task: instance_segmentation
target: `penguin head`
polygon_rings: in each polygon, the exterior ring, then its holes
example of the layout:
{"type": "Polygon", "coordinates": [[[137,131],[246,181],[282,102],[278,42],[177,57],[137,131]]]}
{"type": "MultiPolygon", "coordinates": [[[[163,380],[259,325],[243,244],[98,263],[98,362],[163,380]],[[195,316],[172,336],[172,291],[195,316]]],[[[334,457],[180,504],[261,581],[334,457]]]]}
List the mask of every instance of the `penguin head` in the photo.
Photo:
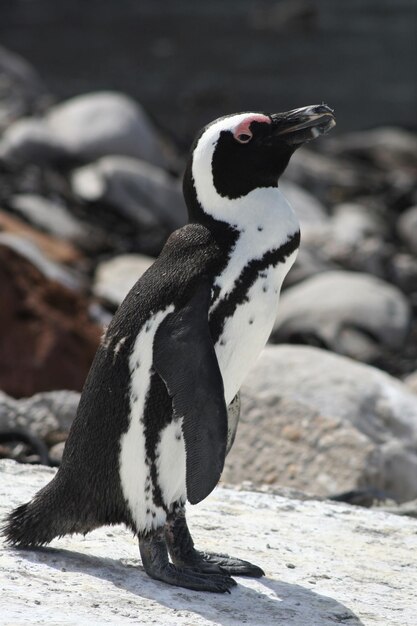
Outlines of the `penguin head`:
{"type": "Polygon", "coordinates": [[[224,206],[230,202],[245,198],[255,190],[278,186],[278,181],[297,147],[329,131],[335,124],[333,111],[325,105],[313,105],[282,113],[270,114],[252,112],[235,114],[220,118],[203,128],[198,135],[193,145],[184,179],[184,193],[190,213],[190,218],[199,217],[198,213],[211,214],[220,205],[224,206]]]}

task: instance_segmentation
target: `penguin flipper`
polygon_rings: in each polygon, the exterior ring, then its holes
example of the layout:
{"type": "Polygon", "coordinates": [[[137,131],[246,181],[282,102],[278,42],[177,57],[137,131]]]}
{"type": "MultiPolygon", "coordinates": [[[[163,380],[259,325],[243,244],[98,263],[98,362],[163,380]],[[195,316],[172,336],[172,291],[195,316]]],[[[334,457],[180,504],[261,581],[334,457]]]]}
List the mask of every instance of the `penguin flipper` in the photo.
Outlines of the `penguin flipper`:
{"type": "Polygon", "coordinates": [[[153,365],[155,369],[164,381],[172,401],[175,418],[183,418],[182,428],[184,437],[186,453],[186,483],[188,500],[193,504],[200,502],[213,490],[220,478],[225,461],[227,442],[227,410],[225,402],[223,382],[208,325],[208,311],[210,303],[211,287],[208,281],[202,280],[187,304],[167,317],[158,328],[154,341],[153,365]]]}

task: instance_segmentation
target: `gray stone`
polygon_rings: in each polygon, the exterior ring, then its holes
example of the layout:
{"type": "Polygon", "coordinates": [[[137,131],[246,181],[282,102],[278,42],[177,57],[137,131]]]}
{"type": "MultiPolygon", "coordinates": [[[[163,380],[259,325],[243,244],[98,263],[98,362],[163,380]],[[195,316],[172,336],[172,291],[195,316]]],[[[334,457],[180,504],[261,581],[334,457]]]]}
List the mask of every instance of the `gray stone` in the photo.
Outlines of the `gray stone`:
{"type": "Polygon", "coordinates": [[[52,462],[59,464],[62,462],[62,458],[65,446],[65,441],[62,441],[52,446],[49,450],[49,457],[52,462]]]}
{"type": "Polygon", "coordinates": [[[336,205],[333,209],[333,215],[326,223],[316,228],[302,229],[302,239],[303,245],[313,257],[317,258],[331,266],[343,267],[344,269],[371,273],[382,278],[386,276],[390,258],[395,251],[393,245],[387,242],[385,238],[387,229],[385,224],[379,216],[376,208],[358,203],[349,202],[336,205]]]}
{"type": "Polygon", "coordinates": [[[362,185],[360,173],[351,165],[347,159],[340,158],[336,159],[329,155],[319,153],[308,148],[302,147],[294,153],[289,166],[284,175],[285,179],[307,188],[318,197],[331,196],[331,189],[337,188],[342,197],[349,196],[357,192],[362,185]]]}
{"type": "Polygon", "coordinates": [[[93,287],[93,291],[94,295],[116,306],[120,305],[129,291],[140,277],[150,266],[154,262],[153,258],[137,254],[121,255],[99,264],[96,271],[93,287]]]}
{"type": "Polygon", "coordinates": [[[33,225],[51,234],[75,243],[87,243],[93,235],[91,227],[87,224],[80,222],[61,204],[52,201],[44,197],[33,194],[15,194],[10,201],[11,206],[28,220],[33,225]]]}
{"type": "Polygon", "coordinates": [[[272,336],[274,341],[294,340],[296,337],[309,336],[317,338],[319,343],[338,353],[348,355],[361,360],[368,361],[382,354],[384,349],[395,350],[402,346],[408,333],[411,316],[410,307],[407,300],[397,288],[375,277],[363,273],[338,271],[320,273],[285,291],[282,295],[278,313],[272,336]]]}
{"type": "Polygon", "coordinates": [[[74,270],[65,267],[49,259],[35,243],[23,237],[10,233],[0,233],[0,244],[8,247],[12,249],[20,255],[28,260],[46,277],[50,279],[55,280],[70,289],[77,291],[83,287],[84,281],[82,276],[74,270]]]}
{"type": "Polygon", "coordinates": [[[308,230],[320,228],[324,227],[328,221],[328,217],[324,205],[315,197],[305,189],[287,180],[280,182],[279,188],[290,203],[294,210],[300,223],[301,230],[303,234],[308,230]]]}
{"type": "Polygon", "coordinates": [[[415,254],[400,252],[392,255],[390,258],[390,275],[391,279],[399,288],[407,293],[417,292],[417,258],[415,254]]]}
{"type": "Polygon", "coordinates": [[[234,446],[227,459],[223,477],[230,482],[239,483],[246,478],[258,483],[275,483],[323,496],[362,487],[373,486],[392,495],[400,501],[415,499],[417,495],[417,397],[400,381],[377,369],[311,346],[267,346],[242,388],[242,414],[234,446]]]}
{"type": "Polygon", "coordinates": [[[72,177],[72,186],[75,193],[86,201],[104,201],[114,206],[122,214],[136,222],[140,228],[149,231],[157,230],[171,231],[185,224],[187,218],[187,214],[180,183],[171,177],[163,170],[143,161],[126,157],[108,156],[75,171],[72,177]]]}
{"type": "MultiPolygon", "coordinates": [[[[297,500],[275,495],[219,488],[197,507],[189,507],[188,515],[197,545],[212,551],[222,551],[251,560],[264,568],[267,577],[259,579],[236,578],[238,585],[230,594],[216,595],[173,587],[148,578],[140,563],[137,541],[122,527],[101,528],[85,536],[77,535],[54,540],[49,550],[18,550],[2,547],[0,579],[3,605],[2,618],[5,623],[116,624],[157,624],[167,626],[241,626],[245,624],[269,626],[329,626],[344,623],[354,626],[411,626],[415,625],[416,588],[414,581],[416,567],[417,539],[414,519],[337,503],[297,500]]],[[[55,475],[52,469],[19,465],[11,461],[1,461],[0,466],[0,516],[30,498],[55,475]]]]}
{"type": "Polygon", "coordinates": [[[333,214],[331,222],[332,235],[340,242],[351,246],[360,245],[362,241],[370,237],[381,237],[385,235],[385,225],[370,212],[369,208],[358,203],[349,202],[336,205],[333,209],[333,214]]]}
{"type": "Polygon", "coordinates": [[[17,400],[0,391],[0,430],[10,429],[16,427],[26,428],[43,439],[55,431],[61,431],[68,432],[76,413],[79,401],[80,394],[74,391],[63,390],[59,391],[42,392],[27,398],[17,400]]]}
{"type": "Polygon", "coordinates": [[[397,222],[397,230],[399,235],[404,242],[414,254],[417,254],[417,206],[413,206],[406,210],[399,218],[397,222]]]}
{"type": "Polygon", "coordinates": [[[326,143],[326,149],[336,155],[352,156],[367,160],[371,160],[378,166],[388,170],[398,167],[404,166],[410,168],[417,165],[417,138],[415,134],[401,128],[391,127],[380,127],[367,131],[355,132],[349,133],[339,137],[332,137],[326,143]]]}
{"type": "Polygon", "coordinates": [[[405,377],[403,382],[408,386],[410,390],[417,394],[417,370],[416,370],[405,377]]]}
{"type": "Polygon", "coordinates": [[[3,134],[0,140],[0,158],[9,165],[15,167],[20,167],[25,164],[30,163],[35,163],[38,165],[43,165],[53,161],[65,158],[69,158],[71,155],[65,145],[50,132],[43,119],[27,118],[22,118],[9,126],[3,134]]]}
{"type": "Polygon", "coordinates": [[[319,247],[307,245],[302,234],[303,242],[299,250],[294,264],[285,279],[284,285],[284,289],[288,288],[289,286],[297,284],[319,273],[338,269],[338,266],[324,255],[319,247]]]}
{"type": "Polygon", "coordinates": [[[165,167],[171,164],[167,146],[163,143],[152,123],[141,106],[126,95],[115,92],[97,92],[75,97],[50,109],[45,119],[46,124],[53,137],[68,149],[70,153],[87,160],[93,160],[106,155],[122,155],[142,159],[158,166],[165,167]]]}
{"type": "Polygon", "coordinates": [[[42,164],[65,159],[94,160],[106,155],[121,155],[142,159],[157,166],[175,168],[177,165],[173,150],[166,141],[162,141],[142,107],[127,96],[118,93],[106,92],[99,92],[75,97],[51,108],[44,118],[23,118],[8,127],[0,141],[0,157],[10,165],[19,166],[26,163],[34,162],[42,164]]]}

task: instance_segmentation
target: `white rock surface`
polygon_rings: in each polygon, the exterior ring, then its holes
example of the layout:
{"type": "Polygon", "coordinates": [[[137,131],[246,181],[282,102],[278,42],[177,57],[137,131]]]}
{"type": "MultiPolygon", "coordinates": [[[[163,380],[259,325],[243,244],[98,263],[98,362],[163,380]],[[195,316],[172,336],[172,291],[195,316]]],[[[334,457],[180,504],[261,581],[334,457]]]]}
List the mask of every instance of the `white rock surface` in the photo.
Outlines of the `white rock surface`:
{"type": "MultiPolygon", "coordinates": [[[[265,569],[266,577],[258,580],[237,578],[238,586],[228,595],[207,594],[169,586],[149,578],[141,567],[136,539],[121,527],[102,528],[84,537],[78,535],[55,540],[48,549],[18,551],[1,546],[0,586],[2,590],[2,623],[7,624],[130,624],[176,626],[241,625],[330,626],[341,623],[356,626],[414,626],[417,607],[416,577],[417,573],[417,546],[416,521],[408,518],[334,503],[292,500],[280,496],[218,488],[207,500],[195,507],[189,507],[189,519],[197,544],[212,550],[223,550],[253,560],[265,569]]],[[[0,513],[2,517],[11,507],[28,499],[53,476],[54,470],[20,465],[3,460],[0,464],[0,513]]]]}
{"type": "Polygon", "coordinates": [[[398,349],[402,346],[408,333],[411,314],[410,307],[406,298],[396,287],[368,274],[356,272],[333,271],[324,272],[305,280],[301,283],[286,290],[282,295],[273,334],[274,339],[278,341],[291,341],[292,336],[313,335],[318,338],[321,344],[336,352],[366,361],[379,356],[383,348],[398,349]]]}
{"type": "Polygon", "coordinates": [[[378,369],[317,348],[281,345],[267,347],[248,376],[242,388],[242,415],[234,445],[227,459],[223,476],[228,482],[239,483],[245,480],[283,485],[323,496],[362,487],[375,487],[395,496],[402,501],[417,498],[417,397],[401,382],[378,369]]]}
{"type": "Polygon", "coordinates": [[[119,306],[135,283],[147,269],[151,266],[155,259],[144,255],[134,254],[121,255],[99,264],[96,271],[93,288],[94,295],[107,301],[116,306],[119,306]]]}

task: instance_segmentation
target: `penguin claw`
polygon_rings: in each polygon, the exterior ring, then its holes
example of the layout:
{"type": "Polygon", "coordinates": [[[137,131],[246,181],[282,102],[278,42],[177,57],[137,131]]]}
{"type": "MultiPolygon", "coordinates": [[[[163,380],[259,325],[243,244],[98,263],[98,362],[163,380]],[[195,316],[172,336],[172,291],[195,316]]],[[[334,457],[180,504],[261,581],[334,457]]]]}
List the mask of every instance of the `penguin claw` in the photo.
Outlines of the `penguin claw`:
{"type": "Polygon", "coordinates": [[[218,566],[221,570],[229,575],[247,576],[256,578],[265,576],[265,572],[259,567],[247,561],[232,557],[226,554],[198,552],[200,559],[207,564],[218,566]]]}

